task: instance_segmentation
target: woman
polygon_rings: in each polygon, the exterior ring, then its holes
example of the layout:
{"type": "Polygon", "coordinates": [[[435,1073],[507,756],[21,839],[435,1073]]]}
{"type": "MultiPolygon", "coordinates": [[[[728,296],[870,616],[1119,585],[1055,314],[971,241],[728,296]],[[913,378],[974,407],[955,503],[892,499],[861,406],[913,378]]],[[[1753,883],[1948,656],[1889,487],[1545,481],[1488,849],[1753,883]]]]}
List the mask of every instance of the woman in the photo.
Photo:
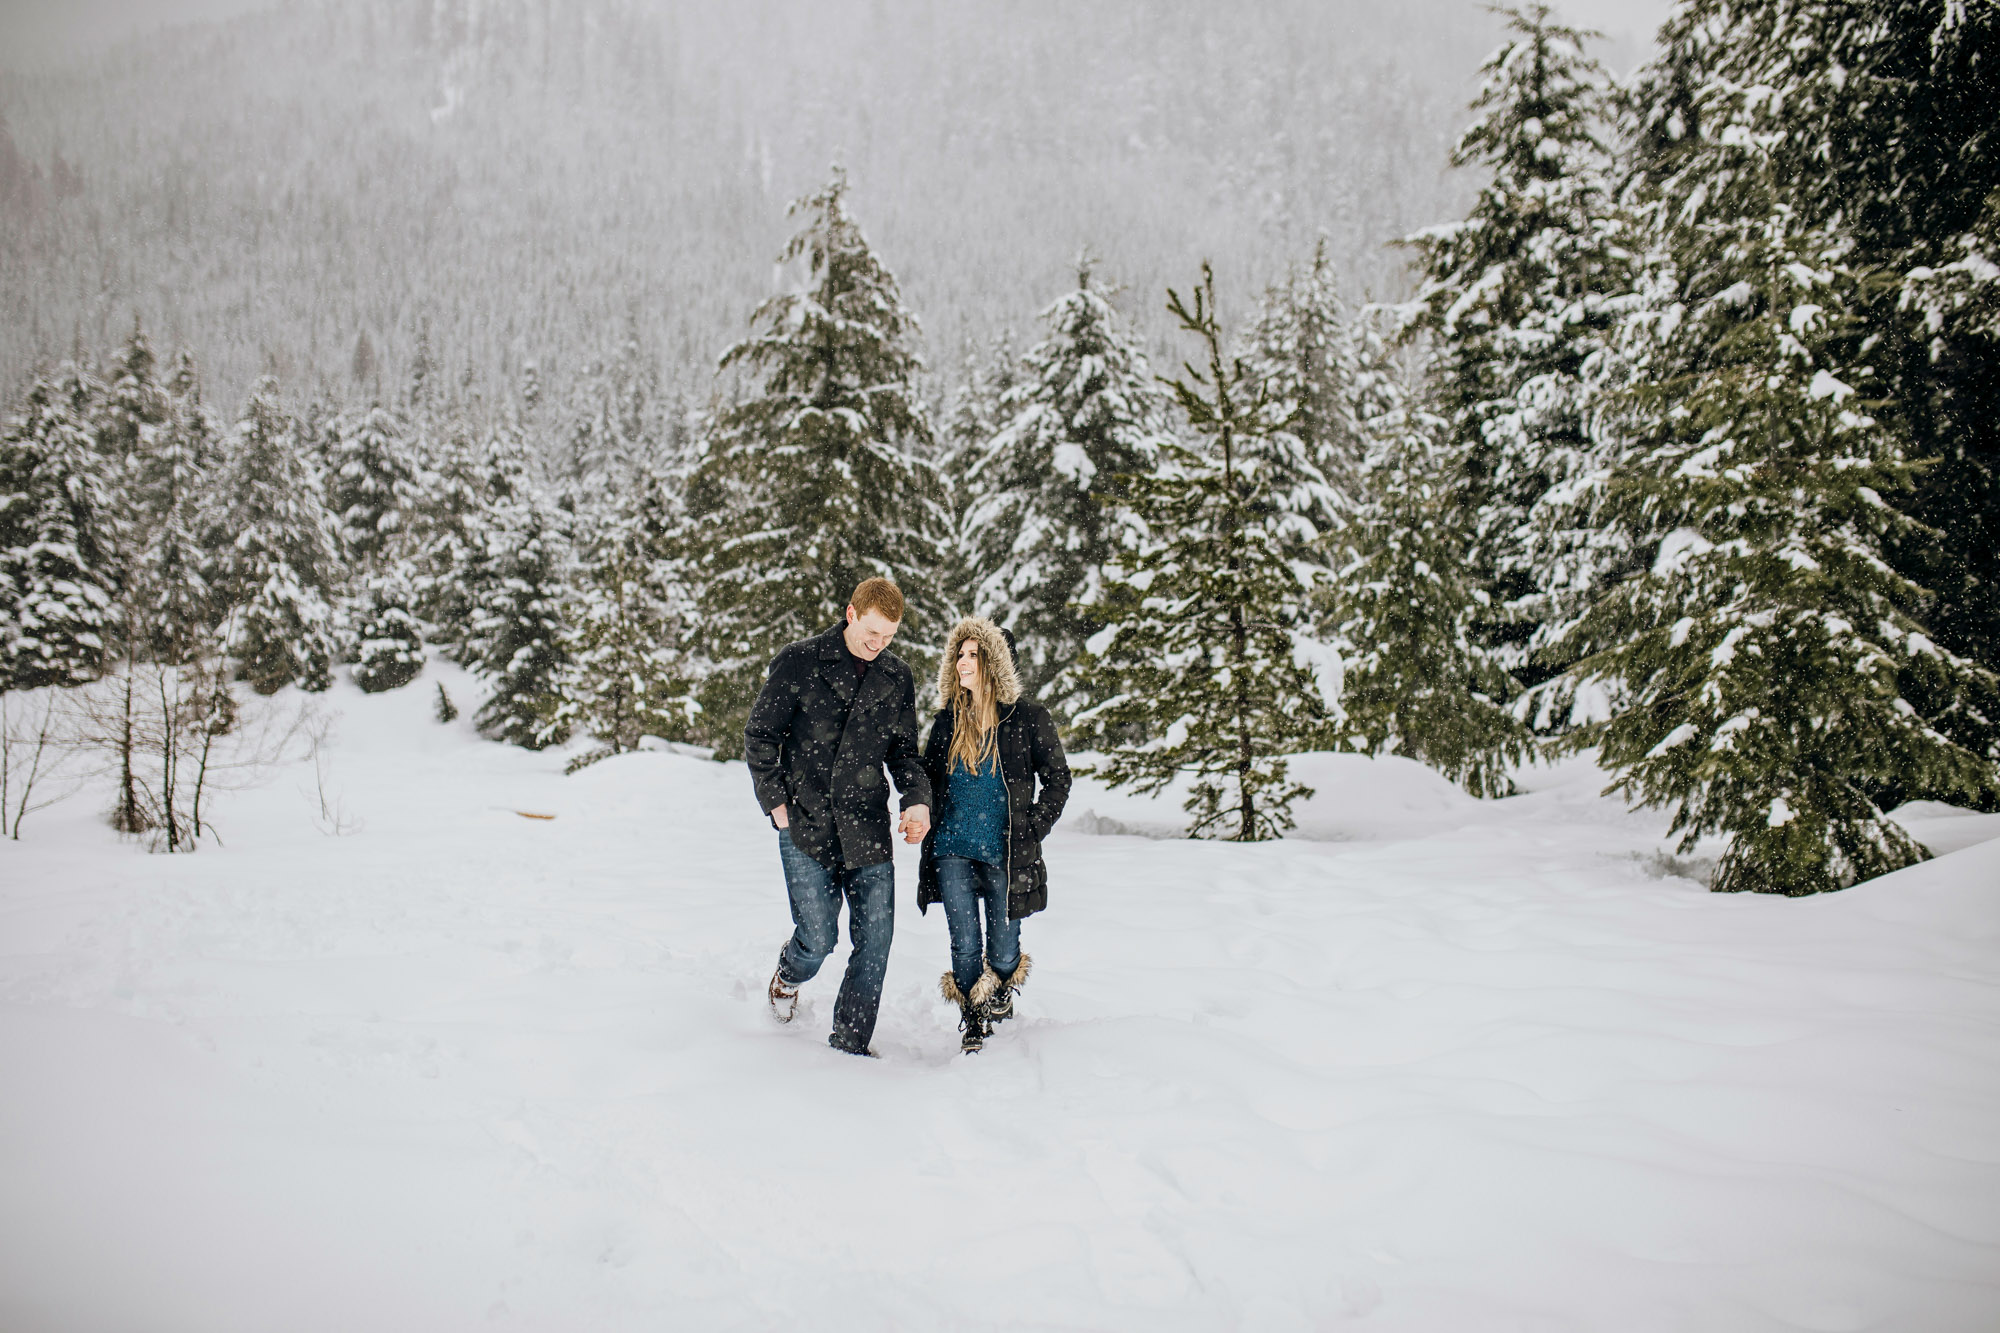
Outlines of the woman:
{"type": "Polygon", "coordinates": [[[1048,709],[1022,697],[1010,637],[986,618],[968,618],[955,625],[946,639],[939,680],[940,707],[923,753],[937,808],[921,852],[918,902],[920,912],[942,901],[950,933],[952,968],[941,977],[942,994],[960,1007],[964,1052],[979,1051],[993,1024],[1013,1015],[1013,993],[1030,973],[1031,959],[1020,950],[1019,920],[1047,906],[1047,878],[1040,845],[1059,818],[1071,787],[1071,774],[1048,709]]]}

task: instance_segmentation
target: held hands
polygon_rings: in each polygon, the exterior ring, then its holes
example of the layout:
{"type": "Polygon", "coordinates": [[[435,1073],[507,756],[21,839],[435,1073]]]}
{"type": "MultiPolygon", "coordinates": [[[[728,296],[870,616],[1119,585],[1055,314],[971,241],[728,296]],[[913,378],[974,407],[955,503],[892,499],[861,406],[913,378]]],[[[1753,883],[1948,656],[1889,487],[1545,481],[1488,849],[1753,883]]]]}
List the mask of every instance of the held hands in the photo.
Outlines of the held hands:
{"type": "MultiPolygon", "coordinates": [[[[898,832],[902,834],[907,842],[913,844],[921,842],[930,829],[930,813],[927,806],[915,805],[904,811],[898,824],[898,832]]],[[[785,830],[789,825],[787,806],[779,805],[770,812],[771,819],[778,829],[785,830]]]]}

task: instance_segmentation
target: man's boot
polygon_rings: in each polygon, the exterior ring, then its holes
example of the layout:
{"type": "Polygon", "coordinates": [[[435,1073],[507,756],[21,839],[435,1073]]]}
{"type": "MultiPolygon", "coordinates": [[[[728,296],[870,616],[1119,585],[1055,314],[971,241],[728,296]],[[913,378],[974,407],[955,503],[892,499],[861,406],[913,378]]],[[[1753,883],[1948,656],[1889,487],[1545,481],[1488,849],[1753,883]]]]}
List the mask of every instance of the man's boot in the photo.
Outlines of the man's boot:
{"type": "Polygon", "coordinates": [[[994,977],[995,981],[992,995],[986,1006],[986,1013],[990,1024],[995,1025],[1013,1016],[1013,992],[1023,985],[1031,970],[1032,958],[1024,953],[1011,973],[1003,975],[992,972],[989,967],[988,975],[994,977]]]}
{"type": "Polygon", "coordinates": [[[781,1023],[790,1023],[796,1014],[799,997],[799,985],[785,982],[783,975],[782,954],[781,960],[770,981],[767,992],[767,998],[774,1019],[781,1023]]]}

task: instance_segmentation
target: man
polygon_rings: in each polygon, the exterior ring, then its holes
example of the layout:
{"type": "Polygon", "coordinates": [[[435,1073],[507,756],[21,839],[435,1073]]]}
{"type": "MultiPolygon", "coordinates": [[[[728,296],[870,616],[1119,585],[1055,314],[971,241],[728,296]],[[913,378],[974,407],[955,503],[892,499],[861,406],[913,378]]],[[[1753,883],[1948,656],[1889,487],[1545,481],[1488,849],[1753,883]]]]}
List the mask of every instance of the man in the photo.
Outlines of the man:
{"type": "Polygon", "coordinates": [[[776,828],[795,930],[780,956],[767,993],[774,1017],[788,1023],[795,1016],[799,986],[814,976],[837,943],[840,905],[845,897],[852,950],[837,999],[829,1044],[849,1053],[866,1055],[879,1010],[894,921],[893,877],[885,766],[902,797],[901,831],[909,843],[921,842],[929,828],[931,793],[918,748],[913,680],[907,666],[887,650],[903,618],[904,598],[893,582],[871,577],[855,588],[844,621],[816,637],[789,645],[778,654],[745,726],[745,753],[759,803],[776,828]]]}

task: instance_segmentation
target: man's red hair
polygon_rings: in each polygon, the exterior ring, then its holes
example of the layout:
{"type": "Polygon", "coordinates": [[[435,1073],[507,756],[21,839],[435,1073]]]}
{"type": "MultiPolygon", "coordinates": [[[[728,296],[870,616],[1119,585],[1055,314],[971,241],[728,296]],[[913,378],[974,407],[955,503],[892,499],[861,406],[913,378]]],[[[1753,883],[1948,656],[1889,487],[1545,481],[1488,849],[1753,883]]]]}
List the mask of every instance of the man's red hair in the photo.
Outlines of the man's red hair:
{"type": "Polygon", "coordinates": [[[885,578],[873,577],[863,581],[855,588],[849,602],[857,617],[872,610],[877,611],[891,621],[900,622],[904,614],[905,602],[903,595],[894,583],[885,578]]]}

